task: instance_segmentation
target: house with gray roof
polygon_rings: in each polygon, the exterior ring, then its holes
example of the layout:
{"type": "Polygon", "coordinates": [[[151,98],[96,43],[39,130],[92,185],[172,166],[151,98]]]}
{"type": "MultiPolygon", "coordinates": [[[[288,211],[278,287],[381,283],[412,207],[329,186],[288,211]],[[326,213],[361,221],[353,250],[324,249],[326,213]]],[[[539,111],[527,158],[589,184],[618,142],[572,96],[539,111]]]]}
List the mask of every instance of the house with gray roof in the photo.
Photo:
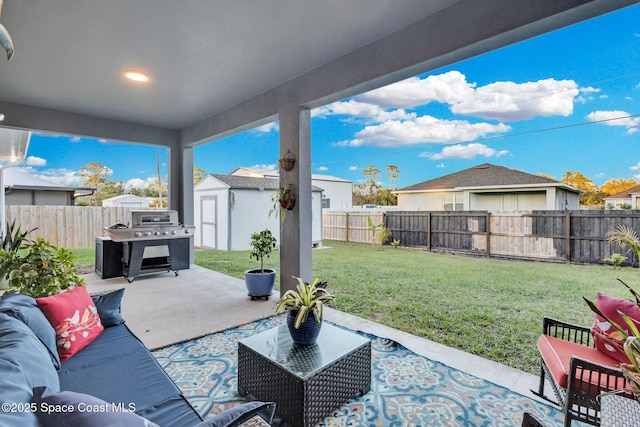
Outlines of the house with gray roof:
{"type": "Polygon", "coordinates": [[[18,168],[7,168],[2,171],[6,205],[41,205],[64,206],[74,206],[78,197],[88,196],[94,193],[97,189],[90,187],[79,187],[59,185],[27,173],[18,168]]]}
{"type": "MultiPolygon", "coordinates": [[[[250,250],[250,235],[268,228],[280,243],[280,215],[269,213],[275,208],[271,197],[279,190],[279,178],[270,177],[208,174],[194,186],[194,222],[196,229],[194,236],[194,247],[224,250],[250,250]]],[[[313,185],[312,190],[312,244],[319,247],[322,243],[322,189],[313,185]]]]}
{"type": "Polygon", "coordinates": [[[640,185],[639,185],[623,191],[609,196],[604,199],[605,205],[607,209],[621,209],[625,208],[636,209],[640,209],[640,185]]]}
{"type": "Polygon", "coordinates": [[[501,166],[486,163],[474,167],[405,187],[394,191],[398,198],[399,210],[454,211],[478,210],[495,211],[538,210],[562,210],[579,209],[579,198],[580,190],[556,180],[501,166]]]}

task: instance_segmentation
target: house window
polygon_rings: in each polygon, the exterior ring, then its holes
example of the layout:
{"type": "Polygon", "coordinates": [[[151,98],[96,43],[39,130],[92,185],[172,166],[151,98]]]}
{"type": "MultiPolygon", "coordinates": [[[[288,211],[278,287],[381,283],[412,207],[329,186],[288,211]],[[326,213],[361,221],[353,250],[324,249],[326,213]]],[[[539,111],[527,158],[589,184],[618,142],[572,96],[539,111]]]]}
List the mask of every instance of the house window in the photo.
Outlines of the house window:
{"type": "Polygon", "coordinates": [[[443,210],[446,211],[460,211],[464,210],[463,203],[463,199],[462,194],[453,193],[449,193],[444,195],[443,210]]]}
{"type": "Polygon", "coordinates": [[[328,198],[323,198],[322,201],[322,208],[325,209],[329,209],[330,207],[330,199],[328,198]]]}

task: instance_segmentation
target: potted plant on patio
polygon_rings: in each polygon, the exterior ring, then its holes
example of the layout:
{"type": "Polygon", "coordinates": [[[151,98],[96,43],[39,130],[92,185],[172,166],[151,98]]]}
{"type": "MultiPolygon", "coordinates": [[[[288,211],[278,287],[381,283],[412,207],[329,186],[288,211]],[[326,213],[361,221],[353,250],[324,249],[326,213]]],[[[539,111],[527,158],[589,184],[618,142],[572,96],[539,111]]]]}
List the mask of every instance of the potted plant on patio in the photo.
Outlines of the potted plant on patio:
{"type": "Polygon", "coordinates": [[[84,285],[84,280],[78,276],[75,264],[75,255],[67,249],[56,247],[44,239],[39,238],[34,241],[30,241],[23,245],[20,251],[8,251],[0,250],[0,274],[8,278],[9,286],[7,293],[18,293],[36,298],[54,295],[79,285],[84,285]]]}
{"type": "MultiPolygon", "coordinates": [[[[11,223],[7,222],[4,235],[0,235],[0,249],[5,253],[17,253],[17,252],[26,240],[27,235],[36,230],[35,228],[22,232],[20,225],[16,226],[15,218],[11,223]]],[[[0,269],[0,290],[5,290],[9,289],[9,284],[7,276],[9,272],[0,269]]]]}
{"type": "Polygon", "coordinates": [[[309,283],[298,277],[294,277],[298,282],[296,286],[296,290],[288,290],[281,298],[276,306],[276,314],[282,309],[288,311],[287,318],[287,324],[294,343],[301,345],[314,344],[320,332],[322,324],[324,305],[336,298],[326,290],[327,282],[320,282],[318,277],[309,283]],[[313,316],[309,315],[311,312],[313,316]]]}
{"type": "Polygon", "coordinates": [[[244,272],[245,282],[248,293],[252,300],[264,298],[266,301],[271,294],[275,284],[276,274],[276,269],[264,268],[264,257],[269,257],[270,253],[276,247],[277,241],[268,228],[260,232],[255,232],[251,234],[251,244],[252,250],[250,254],[250,258],[255,258],[260,261],[260,269],[251,269],[244,272]]]}

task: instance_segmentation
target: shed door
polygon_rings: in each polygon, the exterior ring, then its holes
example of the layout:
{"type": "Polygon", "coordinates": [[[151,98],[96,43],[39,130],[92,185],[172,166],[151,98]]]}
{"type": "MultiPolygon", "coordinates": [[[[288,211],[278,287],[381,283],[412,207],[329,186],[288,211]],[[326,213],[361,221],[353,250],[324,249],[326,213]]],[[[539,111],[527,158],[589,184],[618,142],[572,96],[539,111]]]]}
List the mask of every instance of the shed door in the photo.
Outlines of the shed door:
{"type": "Polygon", "coordinates": [[[216,195],[211,197],[201,197],[201,222],[200,226],[202,247],[216,249],[218,248],[217,243],[217,199],[216,195]]]}

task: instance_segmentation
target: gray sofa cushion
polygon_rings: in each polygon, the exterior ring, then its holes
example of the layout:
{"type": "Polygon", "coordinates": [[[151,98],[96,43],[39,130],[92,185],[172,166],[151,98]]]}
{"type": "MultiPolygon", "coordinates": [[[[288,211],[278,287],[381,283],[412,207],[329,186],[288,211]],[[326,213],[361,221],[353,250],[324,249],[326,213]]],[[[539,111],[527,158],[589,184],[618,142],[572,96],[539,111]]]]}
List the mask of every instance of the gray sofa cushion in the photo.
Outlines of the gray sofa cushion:
{"type": "Polygon", "coordinates": [[[53,365],[57,370],[60,366],[60,361],[56,345],[56,340],[55,331],[48,320],[38,306],[35,299],[29,296],[18,294],[9,294],[3,296],[0,302],[0,311],[16,318],[20,320],[29,327],[47,348],[51,357],[53,365]]]}
{"type": "Polygon", "coordinates": [[[31,410],[32,388],[39,386],[46,386],[55,391],[59,390],[59,380],[56,370],[51,362],[51,358],[48,350],[30,328],[21,321],[5,313],[0,313],[0,402],[11,405],[0,411],[0,426],[40,427],[37,418],[31,410]]]}
{"type": "Polygon", "coordinates": [[[90,395],[68,391],[55,392],[45,387],[35,387],[33,391],[33,400],[37,408],[36,415],[44,427],[80,426],[113,427],[157,427],[159,426],[130,411],[125,407],[116,406],[90,395]],[[56,408],[65,408],[65,410],[56,410],[56,408]]]}

